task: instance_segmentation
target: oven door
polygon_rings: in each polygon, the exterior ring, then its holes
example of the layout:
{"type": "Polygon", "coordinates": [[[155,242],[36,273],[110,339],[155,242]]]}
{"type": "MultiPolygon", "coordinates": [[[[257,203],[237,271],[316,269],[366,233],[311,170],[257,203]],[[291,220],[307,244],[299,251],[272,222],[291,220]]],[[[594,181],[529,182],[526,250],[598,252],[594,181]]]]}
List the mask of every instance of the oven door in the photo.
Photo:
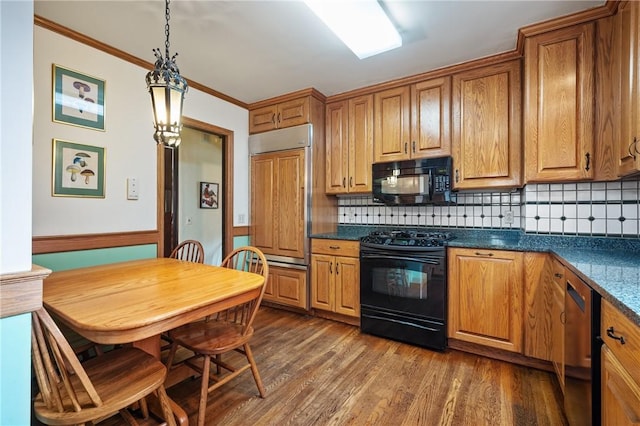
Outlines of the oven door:
{"type": "Polygon", "coordinates": [[[368,307],[378,308],[406,315],[438,320],[444,322],[446,313],[446,271],[445,252],[440,247],[436,252],[418,253],[399,250],[388,250],[378,253],[361,252],[360,260],[361,282],[361,304],[363,308],[368,307]]]}

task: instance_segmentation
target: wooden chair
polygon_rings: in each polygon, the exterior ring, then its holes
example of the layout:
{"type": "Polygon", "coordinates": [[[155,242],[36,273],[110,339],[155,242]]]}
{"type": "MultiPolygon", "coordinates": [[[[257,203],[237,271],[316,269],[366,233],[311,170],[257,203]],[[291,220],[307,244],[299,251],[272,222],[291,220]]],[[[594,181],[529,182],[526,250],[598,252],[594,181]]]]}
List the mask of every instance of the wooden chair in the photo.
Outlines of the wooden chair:
{"type": "Polygon", "coordinates": [[[157,394],[167,424],[176,425],[169,404],[169,400],[163,385],[167,371],[164,365],[152,356],[141,350],[133,347],[119,348],[81,363],[58,327],[46,310],[41,308],[32,313],[32,361],[38,385],[40,391],[34,401],[34,414],[41,423],[52,425],[72,425],[97,422],[119,412],[129,424],[136,424],[134,417],[126,408],[153,392],[157,394]]]}
{"type": "Polygon", "coordinates": [[[265,390],[249,344],[254,331],[252,325],[264,293],[268,277],[268,265],[264,254],[257,248],[245,246],[235,250],[224,259],[220,266],[257,273],[264,276],[264,283],[262,287],[251,300],[223,311],[202,321],[194,322],[170,331],[169,334],[173,341],[167,360],[167,366],[171,367],[178,347],[181,346],[193,352],[193,357],[183,361],[196,371],[200,372],[202,377],[198,416],[198,426],[204,425],[208,394],[231,380],[250,368],[261,397],[265,397],[265,390]],[[233,350],[246,356],[247,363],[241,366],[234,366],[222,360],[222,355],[233,350]],[[216,365],[215,373],[211,372],[211,362],[216,365]],[[227,371],[222,375],[222,369],[227,371]]]}
{"type": "Polygon", "coordinates": [[[204,263],[204,251],[203,247],[201,243],[195,240],[185,240],[178,245],[172,252],[169,257],[172,258],[198,263],[204,263]]]}

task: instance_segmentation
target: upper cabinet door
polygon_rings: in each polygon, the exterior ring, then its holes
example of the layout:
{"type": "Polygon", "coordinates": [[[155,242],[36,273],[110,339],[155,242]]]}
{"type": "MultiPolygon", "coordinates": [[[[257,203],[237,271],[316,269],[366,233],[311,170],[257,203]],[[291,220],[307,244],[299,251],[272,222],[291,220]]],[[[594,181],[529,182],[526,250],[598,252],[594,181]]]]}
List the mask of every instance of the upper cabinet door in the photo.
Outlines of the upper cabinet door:
{"type": "Polygon", "coordinates": [[[258,133],[281,128],[290,127],[310,122],[310,98],[306,96],[299,98],[273,104],[258,108],[249,111],[249,130],[250,134],[258,133]]]}
{"type": "Polygon", "coordinates": [[[448,76],[418,83],[411,86],[412,110],[411,131],[412,157],[437,157],[451,155],[450,117],[451,113],[450,101],[451,97],[451,77],[448,76]]]}
{"type": "Polygon", "coordinates": [[[526,182],[557,181],[592,179],[593,173],[594,131],[594,24],[590,23],[553,31],[527,38],[525,42],[525,90],[524,113],[525,171],[526,182]]]}
{"type": "Polygon", "coordinates": [[[398,161],[410,158],[410,86],[405,86],[386,90],[374,94],[374,162],[398,161]]]}
{"type": "Polygon", "coordinates": [[[620,50],[619,60],[621,73],[620,88],[620,126],[621,133],[617,153],[619,161],[618,168],[618,175],[623,176],[640,172],[640,2],[629,1],[621,6],[615,18],[615,24],[619,32],[619,42],[617,46],[620,50]]]}
{"type": "Polygon", "coordinates": [[[521,134],[520,130],[521,116],[521,95],[520,61],[516,60],[471,70],[453,76],[453,136],[452,147],[454,163],[454,188],[461,189],[491,188],[500,187],[516,187],[521,185],[521,134]]]}
{"type": "Polygon", "coordinates": [[[325,192],[329,194],[338,194],[348,192],[348,174],[349,152],[348,125],[348,101],[341,101],[328,104],[326,107],[326,184],[325,192]]]}
{"type": "Polygon", "coordinates": [[[349,166],[348,189],[350,193],[364,193],[372,191],[372,172],[373,150],[373,136],[374,132],[373,127],[373,95],[364,95],[349,100],[348,104],[349,112],[349,121],[348,125],[349,131],[349,166]]]}

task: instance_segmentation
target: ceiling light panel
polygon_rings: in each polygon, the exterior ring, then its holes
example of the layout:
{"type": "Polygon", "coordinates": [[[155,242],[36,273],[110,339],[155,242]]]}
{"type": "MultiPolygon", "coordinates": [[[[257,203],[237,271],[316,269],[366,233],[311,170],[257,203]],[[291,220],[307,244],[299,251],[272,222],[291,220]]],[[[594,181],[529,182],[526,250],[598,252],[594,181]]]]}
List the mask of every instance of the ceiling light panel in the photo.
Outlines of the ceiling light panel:
{"type": "Polygon", "coordinates": [[[365,58],[402,46],[402,40],[396,29],[380,5],[377,0],[356,0],[330,1],[306,0],[305,4],[361,59],[365,58]]]}

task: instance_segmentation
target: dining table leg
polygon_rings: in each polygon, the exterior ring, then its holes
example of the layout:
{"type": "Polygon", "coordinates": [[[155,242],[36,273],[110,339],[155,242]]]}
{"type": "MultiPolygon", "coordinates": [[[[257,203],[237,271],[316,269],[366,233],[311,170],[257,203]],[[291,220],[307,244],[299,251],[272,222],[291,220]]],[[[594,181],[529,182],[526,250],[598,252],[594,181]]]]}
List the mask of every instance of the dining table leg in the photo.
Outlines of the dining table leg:
{"type": "MultiPolygon", "coordinates": [[[[156,335],[145,339],[133,342],[133,346],[143,350],[152,355],[159,360],[161,359],[161,335],[156,335]]],[[[184,426],[188,426],[188,417],[185,410],[177,403],[169,397],[169,403],[177,424],[184,426]]],[[[156,415],[162,418],[162,412],[160,404],[154,394],[148,396],[148,402],[150,411],[156,415]]]]}

